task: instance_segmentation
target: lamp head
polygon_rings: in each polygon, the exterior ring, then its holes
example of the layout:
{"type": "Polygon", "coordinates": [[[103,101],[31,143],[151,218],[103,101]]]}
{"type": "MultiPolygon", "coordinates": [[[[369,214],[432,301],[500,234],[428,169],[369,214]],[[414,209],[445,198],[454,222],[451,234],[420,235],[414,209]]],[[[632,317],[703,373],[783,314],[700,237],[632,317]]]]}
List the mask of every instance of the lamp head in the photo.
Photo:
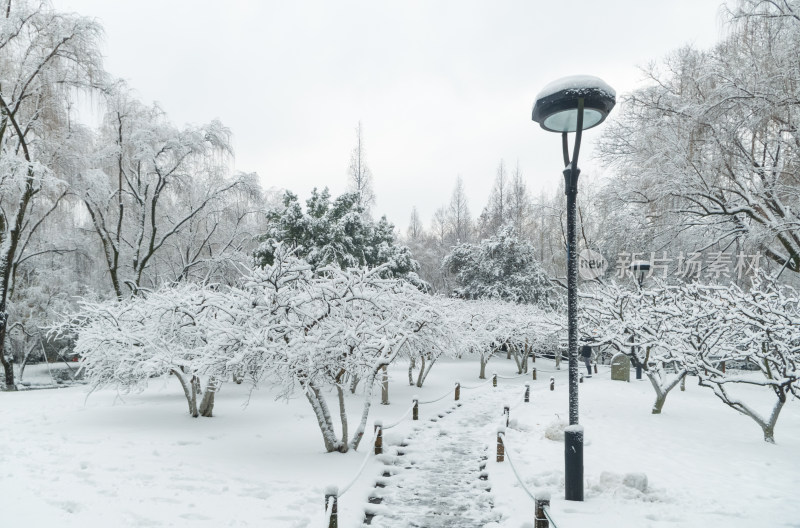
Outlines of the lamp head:
{"type": "Polygon", "coordinates": [[[538,123],[543,129],[553,132],[563,133],[576,131],[579,101],[582,97],[584,104],[583,130],[589,129],[602,123],[615,105],[616,92],[610,86],[597,77],[581,75],[565,77],[550,83],[537,95],[531,118],[538,123]]]}

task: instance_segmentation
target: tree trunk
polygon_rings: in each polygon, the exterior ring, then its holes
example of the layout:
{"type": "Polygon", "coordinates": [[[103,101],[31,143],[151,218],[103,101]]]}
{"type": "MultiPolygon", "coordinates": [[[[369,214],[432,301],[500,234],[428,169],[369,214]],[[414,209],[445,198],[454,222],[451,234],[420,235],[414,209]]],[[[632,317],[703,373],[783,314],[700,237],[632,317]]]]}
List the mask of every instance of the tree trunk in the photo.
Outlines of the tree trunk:
{"type": "Polygon", "coordinates": [[[381,395],[382,393],[382,398],[381,405],[389,405],[389,382],[387,366],[385,364],[382,369],[382,388],[381,395]]]}
{"type": "Polygon", "coordinates": [[[485,354],[482,352],[480,356],[480,372],[479,379],[485,379],[485,373],[487,361],[485,358],[485,354]]]}
{"type": "Polygon", "coordinates": [[[355,394],[359,381],[359,380],[358,376],[352,375],[352,377],[349,389],[351,393],[351,394],[355,394]]]}
{"type": "Polygon", "coordinates": [[[529,372],[528,371],[530,348],[528,344],[526,338],[526,344],[524,345],[523,352],[523,372],[525,373],[529,372]]]}
{"type": "Polygon", "coordinates": [[[415,366],[415,358],[413,355],[410,360],[408,372],[409,387],[414,385],[413,374],[413,370],[415,366]]]}
{"type": "Polygon", "coordinates": [[[190,415],[197,418],[196,398],[193,398],[193,392],[194,388],[186,378],[181,370],[173,368],[174,369],[170,369],[170,374],[175,375],[178,379],[184,391],[188,406],[190,415]]]}
{"type": "Polygon", "coordinates": [[[200,382],[198,378],[193,375],[190,382],[191,388],[191,393],[190,408],[193,410],[191,415],[195,418],[199,416],[197,405],[197,395],[202,393],[200,382]]]}
{"type": "Polygon", "coordinates": [[[420,356],[421,363],[417,381],[416,384],[417,388],[422,386],[424,372],[425,370],[425,358],[424,356],[420,356]]]}
{"type": "Polygon", "coordinates": [[[6,391],[16,391],[17,389],[14,377],[13,363],[7,360],[5,354],[5,348],[7,325],[7,317],[5,313],[0,312],[0,362],[2,365],[4,370],[5,388],[6,391]]]}
{"type": "Polygon", "coordinates": [[[647,368],[645,372],[649,379],[653,388],[656,393],[656,400],[654,403],[652,410],[652,414],[660,414],[662,410],[669,392],[683,380],[684,380],[688,372],[684,370],[673,380],[670,383],[664,384],[658,372],[647,368]]]}
{"type": "Polygon", "coordinates": [[[330,414],[326,403],[319,391],[313,384],[309,383],[306,388],[305,394],[308,400],[311,405],[317,419],[323,438],[326,451],[331,452],[339,450],[340,446],[334,432],[330,414]]]}
{"type": "Polygon", "coordinates": [[[513,355],[517,369],[517,374],[523,374],[523,368],[522,361],[520,357],[518,348],[514,345],[509,344],[508,347],[513,353],[513,355]]]}
{"type": "Polygon", "coordinates": [[[215,397],[218,387],[216,379],[212,377],[207,384],[205,393],[198,410],[200,415],[204,417],[212,417],[215,397]]]}
{"type": "Polygon", "coordinates": [[[370,373],[365,386],[364,405],[363,403],[362,414],[359,424],[353,437],[350,442],[350,447],[356,451],[363,437],[371,405],[371,400],[377,373],[377,369],[370,373]]]}
{"type": "Polygon", "coordinates": [[[432,367],[436,361],[435,357],[434,360],[433,358],[429,363],[427,369],[422,369],[420,371],[420,379],[418,379],[418,387],[422,387],[423,384],[432,367]],[[423,370],[424,370],[424,374],[423,375],[423,370]]]}
{"type": "Polygon", "coordinates": [[[344,395],[344,391],[341,385],[337,383],[336,387],[339,405],[341,426],[342,431],[341,440],[341,445],[344,450],[340,449],[341,452],[346,452],[348,449],[348,420],[346,410],[344,395]]]}

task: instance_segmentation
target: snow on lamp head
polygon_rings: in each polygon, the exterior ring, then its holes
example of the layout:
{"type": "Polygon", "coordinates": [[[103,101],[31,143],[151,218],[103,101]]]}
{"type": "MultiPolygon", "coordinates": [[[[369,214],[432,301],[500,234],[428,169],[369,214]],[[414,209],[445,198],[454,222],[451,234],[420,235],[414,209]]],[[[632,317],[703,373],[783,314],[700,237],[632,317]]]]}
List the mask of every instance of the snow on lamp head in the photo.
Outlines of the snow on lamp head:
{"type": "Polygon", "coordinates": [[[553,132],[564,133],[577,131],[578,119],[579,100],[584,99],[584,113],[582,131],[601,124],[615,105],[616,92],[602,80],[593,76],[580,75],[561,78],[548,84],[536,97],[536,101],[532,113],[532,119],[544,129],[553,132]]]}

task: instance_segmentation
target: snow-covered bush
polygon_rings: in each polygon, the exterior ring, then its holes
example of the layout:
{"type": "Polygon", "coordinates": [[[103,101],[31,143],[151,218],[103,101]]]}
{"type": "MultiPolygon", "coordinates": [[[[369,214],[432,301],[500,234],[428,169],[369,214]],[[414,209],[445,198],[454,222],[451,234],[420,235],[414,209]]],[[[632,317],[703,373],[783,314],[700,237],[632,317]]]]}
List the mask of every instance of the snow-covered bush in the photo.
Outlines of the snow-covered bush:
{"type": "Polygon", "coordinates": [[[535,250],[529,242],[519,239],[513,227],[505,228],[497,235],[482,241],[478,244],[465,243],[457,246],[443,259],[442,266],[450,273],[454,275],[458,285],[453,294],[466,299],[494,299],[534,305],[551,308],[559,303],[557,292],[535,256],[535,250]]]}

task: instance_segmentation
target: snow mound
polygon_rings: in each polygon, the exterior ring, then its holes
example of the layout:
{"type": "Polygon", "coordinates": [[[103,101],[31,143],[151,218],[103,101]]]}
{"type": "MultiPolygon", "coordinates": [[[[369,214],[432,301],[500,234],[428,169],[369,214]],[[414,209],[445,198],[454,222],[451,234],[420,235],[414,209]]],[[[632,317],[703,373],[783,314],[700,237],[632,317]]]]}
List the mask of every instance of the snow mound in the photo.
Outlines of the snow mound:
{"type": "Polygon", "coordinates": [[[661,500],[658,495],[654,494],[649,487],[647,474],[636,472],[621,474],[608,471],[605,471],[600,474],[599,481],[594,482],[590,482],[590,488],[595,492],[603,494],[609,494],[615,497],[652,502],[661,500]]]}
{"type": "Polygon", "coordinates": [[[545,438],[553,441],[560,442],[564,442],[564,429],[568,426],[568,422],[558,419],[549,424],[546,428],[544,434],[545,438]]]}
{"type": "Polygon", "coordinates": [[[647,475],[643,473],[628,473],[623,476],[622,484],[630,488],[636,489],[643,493],[647,492],[648,482],[647,475]]]}

